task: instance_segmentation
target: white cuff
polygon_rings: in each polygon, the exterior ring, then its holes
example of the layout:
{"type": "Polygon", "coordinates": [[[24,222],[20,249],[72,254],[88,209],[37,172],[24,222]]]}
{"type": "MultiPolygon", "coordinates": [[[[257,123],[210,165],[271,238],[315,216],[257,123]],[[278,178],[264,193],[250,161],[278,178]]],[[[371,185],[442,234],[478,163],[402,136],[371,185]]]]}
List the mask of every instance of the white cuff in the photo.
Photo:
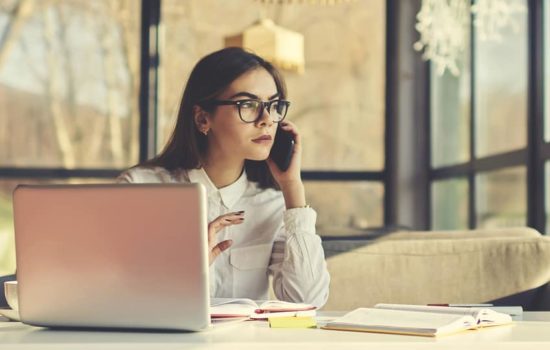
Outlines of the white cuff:
{"type": "Polygon", "coordinates": [[[294,208],[285,210],[283,218],[284,222],[285,230],[287,235],[298,234],[315,234],[315,226],[317,214],[313,208],[307,207],[302,208],[294,208]]]}

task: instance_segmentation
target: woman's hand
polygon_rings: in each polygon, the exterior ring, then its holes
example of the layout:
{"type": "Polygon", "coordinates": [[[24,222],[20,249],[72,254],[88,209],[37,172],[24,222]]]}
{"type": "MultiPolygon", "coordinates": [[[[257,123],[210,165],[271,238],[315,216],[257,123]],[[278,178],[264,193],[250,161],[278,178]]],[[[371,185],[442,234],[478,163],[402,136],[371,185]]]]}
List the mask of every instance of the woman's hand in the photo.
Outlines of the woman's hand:
{"type": "Polygon", "coordinates": [[[293,135],[294,141],[294,147],[292,157],[288,169],[284,172],[280,170],[278,166],[269,158],[266,161],[271,172],[275,180],[278,184],[282,191],[284,196],[287,209],[300,207],[304,207],[306,203],[304,187],[301,178],[301,160],[302,150],[301,137],[295,125],[290,122],[286,121],[281,123],[282,130],[289,132],[293,135]]]}
{"type": "Polygon", "coordinates": [[[244,220],[244,211],[240,211],[222,215],[218,217],[208,224],[208,235],[209,257],[209,265],[211,265],[217,256],[227,249],[232,245],[233,241],[231,240],[225,240],[218,243],[217,234],[220,230],[228,226],[241,224],[244,220]]]}

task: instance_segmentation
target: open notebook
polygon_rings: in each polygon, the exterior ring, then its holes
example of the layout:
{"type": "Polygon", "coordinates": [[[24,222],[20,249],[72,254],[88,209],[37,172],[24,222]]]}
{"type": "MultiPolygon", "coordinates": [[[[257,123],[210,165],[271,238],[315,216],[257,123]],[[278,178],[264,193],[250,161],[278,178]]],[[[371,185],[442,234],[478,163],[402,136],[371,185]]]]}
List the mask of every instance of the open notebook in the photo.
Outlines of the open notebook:
{"type": "Polygon", "coordinates": [[[235,299],[227,298],[212,298],[210,305],[210,314],[212,320],[220,318],[232,318],[245,317],[249,319],[264,319],[276,317],[311,316],[316,316],[316,307],[310,304],[286,302],[285,301],[271,300],[257,303],[253,300],[245,298],[239,298],[235,299]]]}
{"type": "Polygon", "coordinates": [[[360,308],[326,324],[322,329],[358,331],[426,336],[437,336],[457,333],[462,331],[484,327],[509,324],[513,322],[509,315],[497,312],[489,309],[435,306],[407,305],[397,304],[378,304],[373,308],[360,308]]]}

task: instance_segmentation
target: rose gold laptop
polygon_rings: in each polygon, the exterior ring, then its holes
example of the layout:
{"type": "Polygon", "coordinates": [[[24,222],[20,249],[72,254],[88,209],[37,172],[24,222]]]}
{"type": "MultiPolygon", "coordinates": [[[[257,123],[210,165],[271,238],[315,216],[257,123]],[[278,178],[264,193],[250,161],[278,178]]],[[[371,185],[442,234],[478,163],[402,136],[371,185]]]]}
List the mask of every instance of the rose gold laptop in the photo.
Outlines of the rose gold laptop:
{"type": "Polygon", "coordinates": [[[112,184],[108,185],[21,185],[14,192],[14,210],[19,308],[22,321],[32,325],[54,327],[92,327],[157,329],[198,331],[210,325],[209,308],[206,202],[205,188],[199,184],[112,184]]]}

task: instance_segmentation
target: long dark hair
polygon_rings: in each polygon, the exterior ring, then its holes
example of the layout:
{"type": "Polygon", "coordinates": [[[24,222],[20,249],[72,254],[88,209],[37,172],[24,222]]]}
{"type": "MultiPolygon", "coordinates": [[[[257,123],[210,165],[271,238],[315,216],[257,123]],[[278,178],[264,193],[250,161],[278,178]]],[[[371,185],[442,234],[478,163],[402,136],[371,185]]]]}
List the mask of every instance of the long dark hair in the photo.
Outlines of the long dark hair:
{"type": "MultiPolygon", "coordinates": [[[[191,73],[184,91],[179,110],[175,128],[168,142],[160,154],[152,159],[140,164],[144,166],[159,166],[171,171],[178,169],[194,169],[202,167],[201,158],[207,151],[207,137],[198,131],[195,125],[193,110],[194,106],[199,105],[208,112],[213,112],[215,107],[209,107],[201,102],[214,99],[224,91],[232,82],[245,73],[256,68],[264,68],[273,77],[280,99],[286,99],[286,89],[284,81],[281,75],[273,65],[255,54],[236,47],[230,47],[212,53],[202,58],[196,65],[191,73]]],[[[261,188],[278,188],[265,161],[245,160],[245,169],[249,180],[257,182],[261,188]]]]}

